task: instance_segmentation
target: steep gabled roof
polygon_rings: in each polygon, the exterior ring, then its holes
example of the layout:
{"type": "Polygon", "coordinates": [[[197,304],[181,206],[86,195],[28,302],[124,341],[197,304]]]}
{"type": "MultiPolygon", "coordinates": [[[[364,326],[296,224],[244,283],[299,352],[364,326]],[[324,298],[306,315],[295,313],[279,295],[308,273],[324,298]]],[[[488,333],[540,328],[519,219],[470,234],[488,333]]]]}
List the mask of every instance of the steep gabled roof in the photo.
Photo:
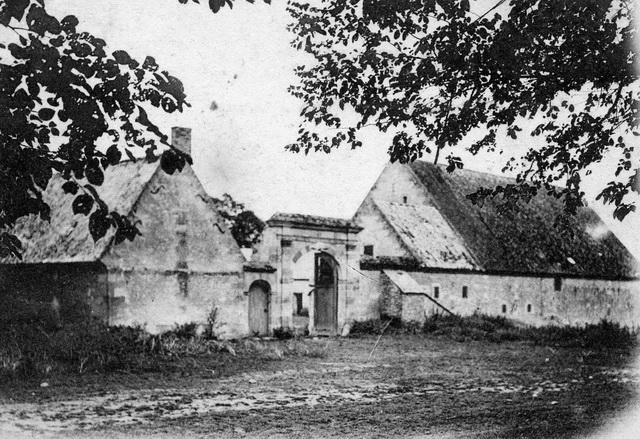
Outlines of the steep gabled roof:
{"type": "Polygon", "coordinates": [[[436,208],[428,205],[415,205],[391,202],[375,201],[373,202],[413,256],[429,267],[448,269],[480,269],[480,265],[475,262],[467,250],[461,238],[448,224],[436,208]]]}
{"type": "Polygon", "coordinates": [[[471,203],[465,196],[483,187],[488,188],[515,183],[515,179],[467,170],[458,170],[449,174],[444,167],[421,161],[411,163],[410,168],[433,198],[435,206],[444,218],[459,235],[468,251],[473,255],[481,271],[541,274],[560,274],[604,278],[627,278],[637,276],[637,263],[629,252],[613,233],[609,232],[596,213],[587,208],[580,209],[577,216],[570,218],[569,230],[563,230],[554,226],[554,222],[562,207],[561,202],[545,194],[540,194],[527,203],[522,203],[518,211],[500,215],[496,207],[499,200],[488,202],[481,208],[471,203]]]}
{"type": "MultiPolygon", "coordinates": [[[[89,262],[98,260],[110,244],[113,233],[113,229],[104,237],[94,243],[88,228],[88,216],[74,214],[72,210],[73,195],[65,194],[62,189],[63,180],[58,173],[51,178],[43,197],[51,208],[51,221],[47,222],[34,215],[20,218],[12,231],[21,239],[23,246],[23,258],[21,262],[13,258],[6,258],[0,261],[4,263],[54,263],[89,262]]],[[[158,167],[159,163],[150,163],[141,160],[134,162],[124,162],[106,169],[104,183],[96,189],[102,200],[112,209],[123,215],[129,214],[158,167]]]]}

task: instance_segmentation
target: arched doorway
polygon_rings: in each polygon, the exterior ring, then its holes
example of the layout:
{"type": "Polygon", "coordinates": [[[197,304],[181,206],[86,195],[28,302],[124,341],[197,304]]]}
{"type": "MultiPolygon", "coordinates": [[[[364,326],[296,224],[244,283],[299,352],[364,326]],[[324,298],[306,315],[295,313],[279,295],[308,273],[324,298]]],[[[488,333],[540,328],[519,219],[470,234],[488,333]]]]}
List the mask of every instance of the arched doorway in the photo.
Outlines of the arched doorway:
{"type": "Polygon", "coordinates": [[[268,335],[269,327],[269,307],[270,287],[269,283],[263,280],[257,280],[251,284],[248,294],[248,304],[249,310],[248,314],[249,324],[249,334],[252,336],[263,336],[268,335]]]}
{"type": "Polygon", "coordinates": [[[337,329],[338,280],[338,265],[334,258],[327,253],[322,252],[315,255],[315,269],[314,322],[315,330],[320,333],[335,333],[337,329]]]}

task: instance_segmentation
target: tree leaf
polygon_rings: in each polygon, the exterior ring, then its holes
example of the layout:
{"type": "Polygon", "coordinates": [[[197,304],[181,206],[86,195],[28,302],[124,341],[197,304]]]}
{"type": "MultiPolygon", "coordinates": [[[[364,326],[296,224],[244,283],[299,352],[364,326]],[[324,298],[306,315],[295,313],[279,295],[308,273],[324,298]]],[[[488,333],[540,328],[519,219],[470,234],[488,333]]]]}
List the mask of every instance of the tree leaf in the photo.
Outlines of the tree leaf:
{"type": "Polygon", "coordinates": [[[109,164],[110,165],[117,165],[120,161],[122,157],[122,154],[118,147],[114,144],[109,147],[106,152],[106,157],[109,164]]]}
{"type": "Polygon", "coordinates": [[[75,195],[77,192],[79,187],[78,184],[72,181],[66,181],[62,186],[64,193],[69,194],[75,195]]]}
{"type": "Polygon", "coordinates": [[[95,242],[104,237],[111,226],[111,221],[107,211],[101,209],[97,209],[90,215],[89,220],[89,230],[92,237],[95,242]]]}
{"type": "Polygon", "coordinates": [[[170,149],[163,152],[160,161],[161,167],[167,174],[172,175],[177,171],[181,171],[185,165],[185,160],[183,156],[175,151],[170,149]]]}
{"type": "Polygon", "coordinates": [[[120,64],[124,65],[128,65],[132,60],[128,53],[126,51],[122,50],[118,50],[113,52],[113,56],[117,63],[120,64]]]}
{"type": "Polygon", "coordinates": [[[89,183],[93,185],[99,186],[103,184],[104,180],[104,174],[101,168],[98,160],[94,159],[88,163],[85,172],[86,177],[89,183]]]}
{"type": "Polygon", "coordinates": [[[86,216],[90,213],[93,207],[94,203],[94,199],[90,195],[84,194],[79,194],[74,200],[72,204],[72,209],[74,214],[81,214],[86,216]]]}
{"type": "Polygon", "coordinates": [[[52,119],[55,115],[55,111],[53,109],[47,108],[43,108],[39,110],[38,115],[43,121],[47,121],[52,119]]]}

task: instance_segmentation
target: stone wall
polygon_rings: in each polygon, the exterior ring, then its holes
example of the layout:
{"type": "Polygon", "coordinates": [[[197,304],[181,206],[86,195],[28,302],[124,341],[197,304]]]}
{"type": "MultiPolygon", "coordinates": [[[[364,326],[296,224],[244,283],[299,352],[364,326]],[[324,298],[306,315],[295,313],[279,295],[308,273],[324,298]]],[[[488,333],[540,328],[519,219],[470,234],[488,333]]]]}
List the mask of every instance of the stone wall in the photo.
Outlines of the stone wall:
{"type": "MultiPolygon", "coordinates": [[[[588,323],[597,323],[604,319],[630,327],[640,326],[640,282],[587,279],[563,278],[558,282],[555,278],[522,276],[489,275],[466,273],[443,273],[411,272],[411,276],[419,283],[427,288],[432,297],[435,285],[439,287],[439,295],[438,302],[453,312],[460,315],[470,315],[476,312],[492,315],[500,315],[532,325],[541,325],[554,323],[561,324],[582,325],[588,323]],[[463,287],[467,287],[467,298],[462,298],[463,287]]],[[[397,289],[387,288],[385,293],[384,285],[391,282],[384,274],[380,274],[381,282],[380,296],[382,313],[392,313],[397,311],[397,298],[401,296],[402,306],[402,318],[406,321],[423,321],[425,317],[435,312],[444,312],[426,298],[416,295],[401,295],[397,289]],[[386,294],[392,298],[385,298],[386,294]]]]}
{"type": "Polygon", "coordinates": [[[71,321],[81,319],[90,315],[102,319],[106,319],[108,314],[107,285],[107,269],[102,263],[75,263],[73,264],[28,264],[4,265],[0,266],[0,283],[8,294],[18,295],[30,302],[39,303],[53,303],[54,297],[60,307],[59,311],[64,320],[71,321]]]}
{"type": "Polygon", "coordinates": [[[400,289],[385,275],[380,276],[380,283],[379,285],[380,291],[379,310],[381,317],[390,317],[403,318],[403,298],[400,289]]]}

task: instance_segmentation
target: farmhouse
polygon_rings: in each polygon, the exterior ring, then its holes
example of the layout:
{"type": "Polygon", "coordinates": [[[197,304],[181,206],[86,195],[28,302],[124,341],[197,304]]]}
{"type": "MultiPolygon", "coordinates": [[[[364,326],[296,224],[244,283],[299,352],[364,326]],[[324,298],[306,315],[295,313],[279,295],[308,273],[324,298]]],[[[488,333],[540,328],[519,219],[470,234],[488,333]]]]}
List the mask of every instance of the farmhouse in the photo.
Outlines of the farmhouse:
{"type": "MultiPolygon", "coordinates": [[[[264,302],[268,296],[273,269],[257,264],[245,265],[245,259],[222,219],[208,201],[208,197],[192,169],[188,165],[180,172],[169,176],[155,163],[140,160],[135,162],[124,162],[106,169],[104,185],[96,188],[100,196],[112,210],[134,217],[142,234],[133,241],[114,245],[112,232],[95,243],[88,232],[88,217],[73,214],[71,206],[73,197],[64,194],[61,186],[64,181],[57,175],[53,176],[43,197],[51,207],[51,221],[47,223],[34,216],[21,219],[14,230],[24,245],[23,260],[5,259],[0,266],[0,283],[5,291],[34,301],[59,303],[62,317],[72,319],[91,314],[113,325],[143,324],[150,331],[157,332],[172,328],[176,324],[194,322],[205,324],[211,319],[215,330],[222,338],[249,335],[250,331],[266,333],[264,302]],[[254,314],[253,321],[263,326],[250,328],[249,314],[254,314]]],[[[190,154],[190,129],[173,128],[173,146],[190,154]]]]}
{"type": "MultiPolygon", "coordinates": [[[[531,324],[585,324],[607,319],[628,326],[640,325],[640,306],[637,262],[591,209],[582,209],[564,230],[553,226],[562,204],[541,194],[511,213],[498,215],[497,200],[487,201],[482,208],[471,204],[465,197],[479,188],[513,184],[512,179],[462,169],[450,174],[442,167],[419,161],[410,165],[388,164],[351,220],[280,212],[269,219],[252,261],[248,263],[189,165],[182,172],[166,176],[158,164],[141,160],[112,166],[105,171],[105,183],[96,189],[111,209],[136,220],[143,235],[115,246],[112,231],[94,244],[88,230],[88,217],[72,214],[72,197],[64,194],[61,177],[54,175],[44,195],[53,212],[49,223],[32,216],[20,220],[14,230],[24,244],[23,260],[7,259],[0,261],[0,284],[5,294],[15,294],[30,301],[59,303],[62,317],[70,320],[91,314],[113,325],[142,324],[155,333],[183,323],[211,324],[221,338],[271,334],[279,326],[318,334],[338,334],[354,320],[388,317],[420,322],[433,313],[451,312],[466,315],[476,312],[505,316],[531,324]]],[[[173,128],[173,145],[190,153],[190,129],[173,128]]]]}
{"type": "Polygon", "coordinates": [[[629,326],[640,325],[640,302],[637,280],[637,262],[594,212],[585,208],[563,229],[554,228],[554,222],[561,209],[560,201],[540,194],[514,212],[500,215],[496,206],[499,200],[487,201],[482,208],[471,204],[465,196],[479,189],[516,183],[513,179],[465,170],[448,173],[443,167],[419,161],[410,165],[388,164],[350,221],[302,215],[275,214],[269,221],[258,256],[277,269],[276,290],[272,296],[279,312],[278,326],[307,326],[312,333],[338,333],[349,322],[391,315],[407,321],[422,321],[432,313],[451,312],[466,315],[476,312],[505,316],[531,324],[575,324],[594,323],[605,319],[629,326]]]}

